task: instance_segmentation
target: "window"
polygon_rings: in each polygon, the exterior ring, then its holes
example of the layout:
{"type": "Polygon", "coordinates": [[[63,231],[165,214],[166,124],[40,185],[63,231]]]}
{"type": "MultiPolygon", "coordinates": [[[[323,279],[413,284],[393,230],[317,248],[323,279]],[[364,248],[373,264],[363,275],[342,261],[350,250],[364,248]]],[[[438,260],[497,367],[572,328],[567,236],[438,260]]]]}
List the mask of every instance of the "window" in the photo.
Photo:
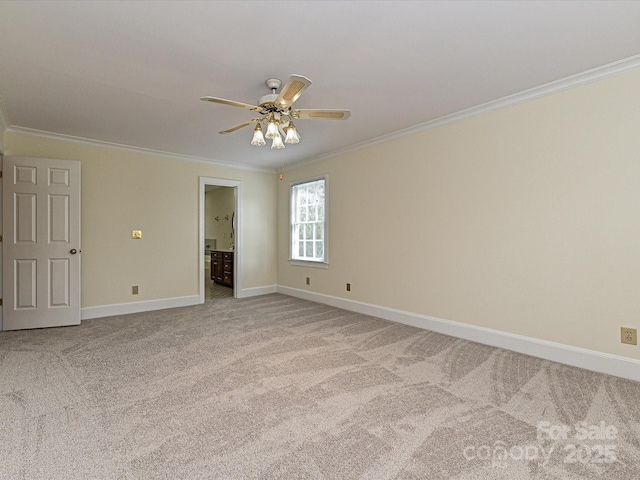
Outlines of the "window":
{"type": "Polygon", "coordinates": [[[326,220],[327,176],[305,181],[291,186],[291,260],[322,263],[327,263],[326,228],[326,220]]]}

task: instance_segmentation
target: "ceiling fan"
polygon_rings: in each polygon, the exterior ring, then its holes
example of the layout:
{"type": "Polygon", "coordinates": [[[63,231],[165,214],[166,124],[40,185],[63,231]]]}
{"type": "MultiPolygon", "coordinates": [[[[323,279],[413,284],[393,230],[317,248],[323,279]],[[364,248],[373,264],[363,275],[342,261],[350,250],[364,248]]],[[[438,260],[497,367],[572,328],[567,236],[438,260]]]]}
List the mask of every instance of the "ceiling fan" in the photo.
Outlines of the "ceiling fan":
{"type": "Polygon", "coordinates": [[[285,149],[284,143],[294,144],[299,142],[300,137],[293,122],[294,119],[334,119],[343,120],[349,118],[350,110],[306,109],[291,109],[292,105],[311,84],[311,80],[303,76],[293,74],[287,81],[279,94],[275,92],[281,85],[281,79],[271,78],[264,82],[272,92],[259,98],[258,105],[253,105],[235,101],[209,96],[202,97],[201,100],[248,109],[261,115],[243,123],[219,132],[221,134],[231,133],[246,126],[256,123],[251,144],[257,146],[266,145],[265,138],[272,140],[272,149],[285,149]],[[263,134],[262,122],[266,123],[266,133],[263,134]],[[285,139],[283,144],[282,136],[280,129],[284,132],[285,139]]]}

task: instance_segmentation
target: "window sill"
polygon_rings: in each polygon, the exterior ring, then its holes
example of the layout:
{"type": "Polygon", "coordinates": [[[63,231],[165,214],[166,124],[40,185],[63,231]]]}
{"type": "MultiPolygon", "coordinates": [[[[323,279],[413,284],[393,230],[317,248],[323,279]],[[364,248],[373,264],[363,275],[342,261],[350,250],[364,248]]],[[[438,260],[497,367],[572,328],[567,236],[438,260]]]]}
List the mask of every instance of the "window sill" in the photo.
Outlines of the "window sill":
{"type": "Polygon", "coordinates": [[[290,259],[289,264],[293,266],[298,266],[305,267],[318,268],[327,269],[329,265],[327,262],[319,262],[299,260],[294,260],[290,259]]]}

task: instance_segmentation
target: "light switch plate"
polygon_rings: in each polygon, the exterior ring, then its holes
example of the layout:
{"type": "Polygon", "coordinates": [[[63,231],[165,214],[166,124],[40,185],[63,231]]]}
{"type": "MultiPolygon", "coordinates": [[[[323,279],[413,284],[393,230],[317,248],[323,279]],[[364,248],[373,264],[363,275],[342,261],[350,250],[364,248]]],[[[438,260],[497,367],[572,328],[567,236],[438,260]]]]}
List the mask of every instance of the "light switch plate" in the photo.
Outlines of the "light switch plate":
{"type": "Polygon", "coordinates": [[[142,237],[142,231],[140,230],[132,230],[132,238],[135,239],[141,239],[142,237]]]}

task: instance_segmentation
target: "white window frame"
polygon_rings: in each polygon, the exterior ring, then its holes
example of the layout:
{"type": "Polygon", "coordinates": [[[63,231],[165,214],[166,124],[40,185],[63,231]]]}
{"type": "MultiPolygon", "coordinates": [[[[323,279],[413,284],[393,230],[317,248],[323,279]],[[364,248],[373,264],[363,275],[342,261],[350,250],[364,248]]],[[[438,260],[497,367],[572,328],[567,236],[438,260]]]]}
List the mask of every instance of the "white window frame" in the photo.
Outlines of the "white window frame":
{"type": "Polygon", "coordinates": [[[329,259],[328,238],[329,198],[329,176],[326,174],[319,176],[305,179],[290,183],[289,190],[289,247],[289,261],[291,265],[321,268],[328,268],[329,259]],[[323,180],[325,189],[324,202],[323,237],[323,250],[324,256],[323,260],[300,259],[294,258],[294,245],[296,245],[295,228],[295,220],[296,208],[294,196],[295,187],[309,183],[320,181],[323,180]]]}

